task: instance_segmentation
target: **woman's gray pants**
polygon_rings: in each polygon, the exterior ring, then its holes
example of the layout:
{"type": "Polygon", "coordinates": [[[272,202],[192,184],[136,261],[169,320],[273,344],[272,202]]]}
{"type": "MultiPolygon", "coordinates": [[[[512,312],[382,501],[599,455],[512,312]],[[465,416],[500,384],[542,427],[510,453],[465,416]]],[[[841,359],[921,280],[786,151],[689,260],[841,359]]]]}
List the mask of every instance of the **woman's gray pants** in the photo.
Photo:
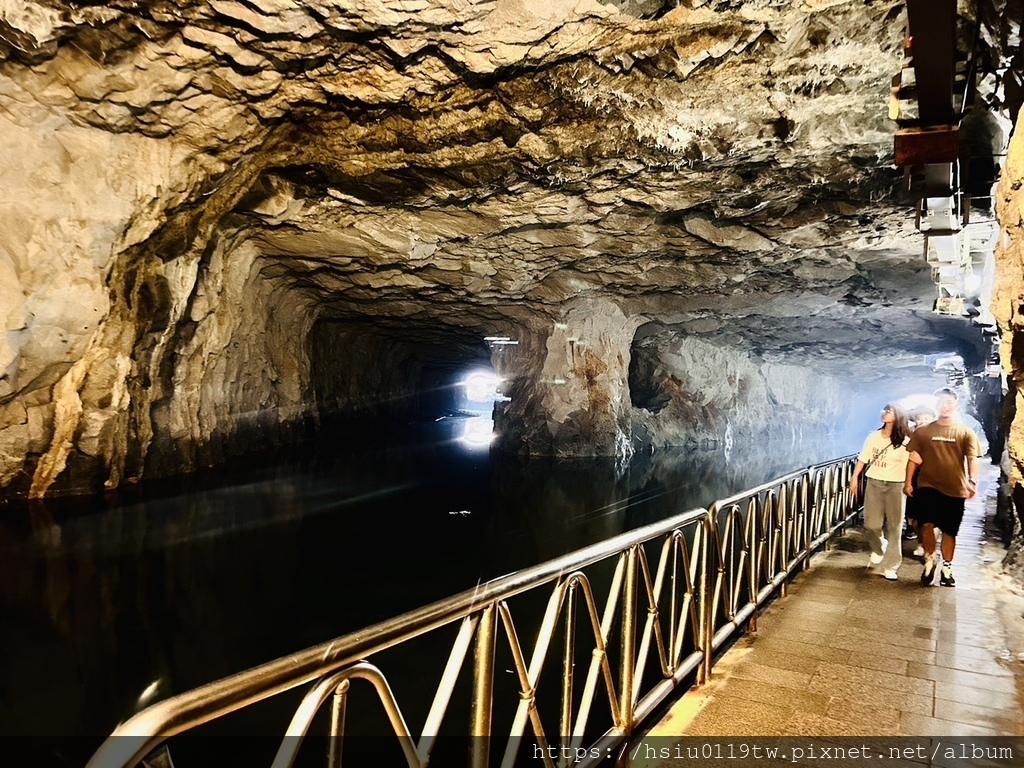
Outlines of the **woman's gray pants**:
{"type": "Polygon", "coordinates": [[[864,524],[869,536],[869,543],[873,554],[882,554],[882,540],[887,542],[883,559],[878,565],[879,570],[897,570],[902,562],[902,533],[904,525],[904,499],[902,482],[888,482],[868,478],[864,501],[864,524]]]}

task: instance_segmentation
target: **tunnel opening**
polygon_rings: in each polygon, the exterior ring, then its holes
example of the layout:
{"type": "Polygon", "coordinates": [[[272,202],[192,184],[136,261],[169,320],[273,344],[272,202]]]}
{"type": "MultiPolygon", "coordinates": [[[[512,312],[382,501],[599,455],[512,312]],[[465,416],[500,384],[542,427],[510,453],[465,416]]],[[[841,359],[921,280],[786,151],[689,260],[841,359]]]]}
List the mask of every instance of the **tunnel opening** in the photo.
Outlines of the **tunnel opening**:
{"type": "Polygon", "coordinates": [[[324,318],[313,324],[308,341],[313,405],[317,412],[323,433],[329,434],[340,428],[361,427],[361,436],[393,437],[406,428],[433,428],[449,439],[464,439],[467,445],[482,447],[490,443],[493,430],[493,405],[500,398],[500,379],[491,366],[489,347],[482,336],[454,328],[383,323],[378,321],[324,318]]]}
{"type": "Polygon", "coordinates": [[[495,405],[510,399],[503,394],[503,379],[491,368],[478,366],[472,370],[459,382],[459,386],[456,390],[459,409],[458,414],[465,416],[459,440],[463,445],[471,449],[483,449],[489,447],[496,436],[495,429],[495,405]]]}

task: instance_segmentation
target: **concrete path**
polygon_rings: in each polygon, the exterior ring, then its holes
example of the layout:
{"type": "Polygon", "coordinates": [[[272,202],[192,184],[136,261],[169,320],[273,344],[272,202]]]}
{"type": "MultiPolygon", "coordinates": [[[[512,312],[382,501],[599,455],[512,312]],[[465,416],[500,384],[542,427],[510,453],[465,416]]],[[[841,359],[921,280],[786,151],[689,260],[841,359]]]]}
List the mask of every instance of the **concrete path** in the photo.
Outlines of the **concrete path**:
{"type": "Polygon", "coordinates": [[[980,496],[968,505],[954,564],[957,587],[921,587],[922,562],[911,555],[917,541],[904,542],[905,558],[896,583],[867,568],[868,550],[863,531],[852,531],[813,559],[812,568],[793,581],[788,595],[773,602],[759,619],[757,633],[741,638],[718,663],[709,684],[687,694],[647,736],[1024,736],[1024,599],[1007,589],[994,562],[1003,556],[1003,546],[984,540],[985,509],[995,504],[986,491],[997,480],[997,468],[986,466],[980,496]]]}

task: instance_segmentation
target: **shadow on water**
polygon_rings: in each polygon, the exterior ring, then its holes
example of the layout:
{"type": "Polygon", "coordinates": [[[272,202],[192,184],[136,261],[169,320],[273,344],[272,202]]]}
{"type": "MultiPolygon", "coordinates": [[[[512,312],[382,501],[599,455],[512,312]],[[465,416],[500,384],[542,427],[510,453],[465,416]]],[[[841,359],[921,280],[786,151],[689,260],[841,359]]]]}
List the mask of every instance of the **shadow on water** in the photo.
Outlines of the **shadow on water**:
{"type": "Polygon", "coordinates": [[[830,445],[774,446],[732,452],[663,453],[639,456],[623,468],[611,460],[529,460],[463,449],[452,437],[453,424],[418,425],[406,439],[359,449],[316,444],[267,464],[250,460],[179,478],[151,482],[107,497],[67,499],[31,506],[0,506],[0,738],[29,742],[41,751],[31,762],[38,765],[81,765],[116,724],[150,703],[459,592],[488,580],[753,486],[791,470],[841,454],[830,445]]]}

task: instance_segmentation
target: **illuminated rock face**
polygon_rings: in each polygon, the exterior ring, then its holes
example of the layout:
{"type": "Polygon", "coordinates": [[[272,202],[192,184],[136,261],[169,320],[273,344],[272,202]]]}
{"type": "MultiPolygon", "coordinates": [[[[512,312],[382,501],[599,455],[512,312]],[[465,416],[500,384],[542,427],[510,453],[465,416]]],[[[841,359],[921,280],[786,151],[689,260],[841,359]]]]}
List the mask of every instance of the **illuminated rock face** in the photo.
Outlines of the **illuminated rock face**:
{"type": "Polygon", "coordinates": [[[508,450],[561,455],[626,455],[652,446],[713,445],[732,434],[777,437],[831,430],[850,401],[835,394],[881,390],[917,372],[922,353],[949,349],[951,330],[968,358],[977,353],[961,322],[930,315],[932,285],[910,217],[892,193],[901,180],[890,164],[893,125],[885,119],[890,80],[902,58],[901,2],[711,2],[673,9],[656,2],[568,2],[358,3],[207,0],[115,2],[72,9],[54,0],[0,8],[0,317],[0,486],[37,495],[64,489],[85,490],[212,462],[238,450],[284,441],[317,424],[323,411],[371,412],[416,390],[429,368],[490,359],[512,397],[500,417],[508,450]],[[517,346],[487,347],[491,334],[515,338],[517,346]]]}
{"type": "Polygon", "coordinates": [[[996,194],[996,209],[1003,233],[996,251],[997,271],[992,307],[1001,332],[1001,355],[1008,388],[1004,412],[1007,416],[1004,423],[1007,427],[1006,452],[1002,468],[1007,477],[1012,500],[1001,511],[1004,517],[1003,526],[1009,532],[1016,535],[1005,563],[1007,569],[1013,571],[1024,583],[1024,539],[1021,535],[1024,518],[1024,391],[1021,384],[1024,373],[1024,363],[1020,351],[1024,335],[1024,192],[1024,140],[1018,119],[1017,128],[1011,141],[1007,158],[996,194]]]}

